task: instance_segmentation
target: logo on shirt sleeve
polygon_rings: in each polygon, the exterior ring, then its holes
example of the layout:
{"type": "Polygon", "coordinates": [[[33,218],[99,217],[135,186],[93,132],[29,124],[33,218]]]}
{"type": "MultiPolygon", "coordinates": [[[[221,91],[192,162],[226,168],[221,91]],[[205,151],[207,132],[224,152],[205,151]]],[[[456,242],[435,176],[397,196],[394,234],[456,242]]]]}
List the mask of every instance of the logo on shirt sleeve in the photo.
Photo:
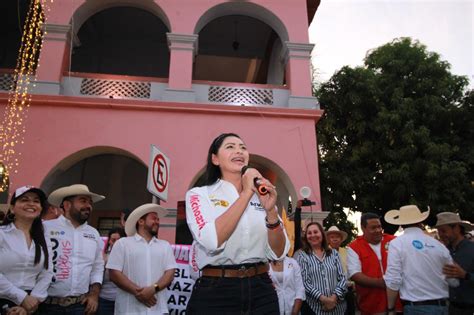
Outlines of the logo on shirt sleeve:
{"type": "Polygon", "coordinates": [[[413,247],[414,247],[419,250],[423,249],[424,247],[422,242],[418,240],[413,240],[412,243],[413,247]]]}
{"type": "Polygon", "coordinates": [[[205,225],[205,221],[202,215],[201,211],[201,207],[199,197],[198,195],[191,195],[190,198],[190,202],[191,208],[195,218],[195,219],[200,231],[205,225]]]}

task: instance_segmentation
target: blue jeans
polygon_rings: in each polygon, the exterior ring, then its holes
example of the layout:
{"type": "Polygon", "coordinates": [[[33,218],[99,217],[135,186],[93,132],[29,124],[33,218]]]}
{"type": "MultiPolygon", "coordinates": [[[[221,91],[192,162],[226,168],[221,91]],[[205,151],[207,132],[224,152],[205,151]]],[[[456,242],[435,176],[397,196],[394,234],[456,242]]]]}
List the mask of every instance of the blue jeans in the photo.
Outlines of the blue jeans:
{"type": "Polygon", "coordinates": [[[96,313],[98,315],[114,315],[114,311],[115,301],[112,301],[104,299],[99,297],[98,309],[96,313]]]}
{"type": "Polygon", "coordinates": [[[41,315],[84,315],[85,307],[85,306],[79,303],[73,304],[66,307],[61,306],[54,304],[48,304],[42,303],[39,307],[38,314],[41,315]]]}
{"type": "Polygon", "coordinates": [[[405,305],[403,309],[403,314],[406,315],[448,315],[448,307],[446,306],[432,305],[405,305]]]}
{"type": "Polygon", "coordinates": [[[192,294],[187,306],[186,315],[218,315],[251,314],[259,315],[268,314],[270,315],[279,314],[279,307],[278,298],[271,279],[266,273],[246,278],[205,277],[199,278],[195,283],[192,294]]]}

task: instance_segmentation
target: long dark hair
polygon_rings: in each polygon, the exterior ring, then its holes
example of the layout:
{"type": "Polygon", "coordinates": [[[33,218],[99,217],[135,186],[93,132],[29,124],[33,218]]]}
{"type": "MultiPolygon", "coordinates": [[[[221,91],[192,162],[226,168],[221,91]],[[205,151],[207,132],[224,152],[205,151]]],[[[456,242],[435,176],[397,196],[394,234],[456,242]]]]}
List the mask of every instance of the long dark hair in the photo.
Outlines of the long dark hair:
{"type": "Polygon", "coordinates": [[[324,230],[321,224],[317,222],[311,222],[306,226],[304,235],[302,239],[302,248],[307,254],[311,254],[313,249],[312,248],[307,239],[307,235],[308,229],[310,226],[315,225],[317,226],[322,236],[322,239],[321,246],[327,256],[331,255],[332,251],[328,244],[324,230]]]}
{"type": "MultiPolygon", "coordinates": [[[[41,218],[47,210],[43,201],[40,206],[42,207],[40,215],[34,219],[31,227],[29,232],[31,237],[34,242],[35,246],[35,254],[34,263],[35,265],[39,263],[41,258],[41,248],[44,255],[44,268],[47,269],[49,268],[49,254],[44,234],[44,230],[41,218]]],[[[9,209],[6,216],[1,225],[7,225],[14,222],[14,217],[13,213],[9,209]]]]}
{"type": "Polygon", "coordinates": [[[109,241],[112,234],[117,233],[121,236],[119,237],[126,237],[126,234],[123,228],[119,227],[116,227],[109,230],[108,235],[107,242],[106,246],[104,250],[105,253],[109,253],[108,252],[110,246],[110,242],[109,241]]]}
{"type": "Polygon", "coordinates": [[[220,168],[212,163],[212,155],[217,153],[223,142],[227,137],[236,137],[240,139],[240,136],[234,133],[223,133],[214,139],[210,146],[208,151],[206,168],[204,173],[198,180],[193,187],[205,186],[214,184],[216,181],[222,177],[222,174],[220,168]]]}

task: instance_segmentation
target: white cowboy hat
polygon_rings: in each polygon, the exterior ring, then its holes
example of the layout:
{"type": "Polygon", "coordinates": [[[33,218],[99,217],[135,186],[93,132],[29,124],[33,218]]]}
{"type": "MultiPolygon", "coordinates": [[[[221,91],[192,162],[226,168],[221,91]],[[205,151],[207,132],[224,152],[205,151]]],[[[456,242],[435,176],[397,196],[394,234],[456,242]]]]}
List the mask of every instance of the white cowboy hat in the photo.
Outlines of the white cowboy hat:
{"type": "Polygon", "coordinates": [[[437,221],[435,227],[438,227],[444,225],[457,224],[464,227],[466,232],[473,230],[474,228],[469,221],[465,221],[461,220],[459,214],[451,212],[442,212],[438,214],[437,215],[437,221]]]}
{"type": "Polygon", "coordinates": [[[135,235],[137,231],[136,228],[136,224],[140,218],[147,214],[152,212],[156,212],[160,218],[164,217],[167,212],[164,208],[156,204],[144,204],[133,210],[134,211],[130,214],[125,223],[125,231],[127,236],[131,236],[135,235]]]}
{"type": "Polygon", "coordinates": [[[343,242],[347,239],[348,235],[345,231],[341,231],[337,226],[332,226],[325,232],[327,237],[328,236],[331,234],[339,234],[342,238],[342,242],[343,242]]]}
{"type": "Polygon", "coordinates": [[[92,192],[90,192],[88,186],[81,184],[73,184],[73,185],[60,188],[54,191],[49,195],[48,200],[49,203],[55,206],[60,207],[62,202],[63,202],[64,198],[71,196],[75,196],[80,195],[90,196],[93,202],[94,203],[105,199],[105,197],[101,195],[96,194],[92,192]]]}
{"type": "Polygon", "coordinates": [[[424,211],[426,212],[421,213],[420,209],[415,205],[407,205],[402,207],[398,210],[391,210],[386,213],[384,217],[385,221],[391,224],[396,225],[406,225],[418,223],[422,222],[429,217],[430,210],[424,211]]]}

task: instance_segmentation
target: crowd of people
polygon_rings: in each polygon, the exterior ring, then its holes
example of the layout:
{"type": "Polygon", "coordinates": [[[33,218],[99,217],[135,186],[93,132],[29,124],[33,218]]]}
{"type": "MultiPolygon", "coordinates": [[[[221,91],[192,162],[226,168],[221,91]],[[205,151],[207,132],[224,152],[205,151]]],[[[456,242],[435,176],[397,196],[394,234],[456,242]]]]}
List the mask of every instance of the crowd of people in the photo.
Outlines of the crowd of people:
{"type": "Polygon", "coordinates": [[[107,243],[104,250],[103,241],[96,229],[86,224],[95,203],[106,198],[90,191],[86,185],[77,184],[56,189],[47,197],[41,189],[30,186],[24,186],[16,189],[11,198],[10,207],[0,227],[0,315],[22,315],[37,314],[41,315],[126,314],[168,314],[166,289],[174,277],[176,263],[170,243],[157,238],[160,217],[167,213],[165,209],[155,204],[145,204],[132,211],[126,220],[123,228],[112,229],[109,233],[107,243]]]}
{"type": "MultiPolygon", "coordinates": [[[[186,195],[186,219],[194,240],[191,249],[190,264],[199,271],[185,314],[336,314],[397,314],[474,315],[474,244],[467,237],[474,226],[453,212],[438,213],[436,227],[439,240],[425,233],[423,224],[429,215],[429,210],[423,212],[414,204],[386,212],[384,219],[387,223],[402,226],[405,233],[397,237],[383,233],[382,218],[372,212],[361,215],[361,229],[363,233],[345,247],[341,246],[349,235],[334,225],[325,230],[319,222],[310,222],[303,228],[302,247],[289,257],[290,242],[276,207],[277,188],[256,169],[248,167],[250,155],[244,142],[237,134],[227,133],[216,137],[209,147],[206,168],[201,180],[186,195]]],[[[10,207],[0,227],[0,315],[111,314],[168,314],[166,289],[173,280],[177,266],[171,244],[158,238],[159,222],[167,211],[156,204],[145,204],[128,213],[121,228],[110,230],[105,248],[97,230],[86,223],[95,204],[106,198],[90,191],[86,185],[77,184],[57,189],[48,196],[39,188],[24,186],[15,190],[10,200],[10,207]]]]}

